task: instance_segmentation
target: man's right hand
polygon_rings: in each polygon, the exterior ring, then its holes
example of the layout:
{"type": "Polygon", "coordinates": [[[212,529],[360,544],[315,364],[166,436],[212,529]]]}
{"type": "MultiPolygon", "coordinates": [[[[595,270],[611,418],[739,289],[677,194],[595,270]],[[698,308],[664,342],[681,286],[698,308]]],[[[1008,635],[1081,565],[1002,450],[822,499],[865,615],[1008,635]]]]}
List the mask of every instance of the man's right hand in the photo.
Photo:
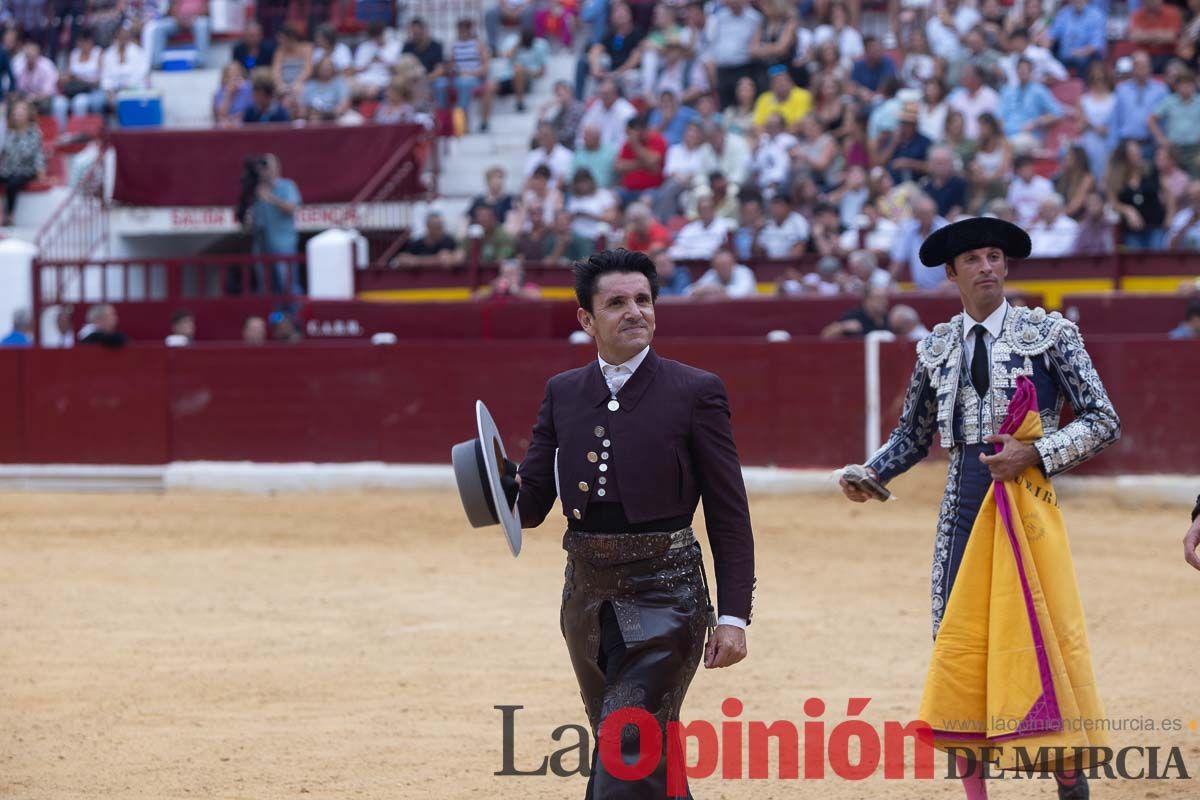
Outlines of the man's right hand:
{"type": "MultiPolygon", "coordinates": [[[[858,503],[864,503],[871,499],[871,495],[865,490],[841,478],[839,484],[845,496],[852,501],[858,503]]],[[[878,474],[874,469],[867,468],[868,473],[876,480],[880,480],[878,474]]]]}
{"type": "Polygon", "coordinates": [[[1195,569],[1200,570],[1200,554],[1197,553],[1197,547],[1200,546],[1200,515],[1193,522],[1184,539],[1185,555],[1185,560],[1195,569]]]}

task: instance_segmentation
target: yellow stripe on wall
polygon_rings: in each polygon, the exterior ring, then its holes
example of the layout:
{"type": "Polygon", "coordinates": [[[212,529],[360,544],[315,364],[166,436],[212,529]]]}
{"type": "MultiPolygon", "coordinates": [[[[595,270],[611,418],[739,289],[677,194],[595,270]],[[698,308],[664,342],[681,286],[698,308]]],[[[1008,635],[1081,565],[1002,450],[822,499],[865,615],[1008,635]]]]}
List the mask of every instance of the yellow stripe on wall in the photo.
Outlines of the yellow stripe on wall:
{"type": "Polygon", "coordinates": [[[1121,286],[1123,291],[1145,293],[1164,293],[1175,294],[1183,284],[1200,284],[1200,280],[1192,276],[1133,276],[1121,278],[1121,286]]]}

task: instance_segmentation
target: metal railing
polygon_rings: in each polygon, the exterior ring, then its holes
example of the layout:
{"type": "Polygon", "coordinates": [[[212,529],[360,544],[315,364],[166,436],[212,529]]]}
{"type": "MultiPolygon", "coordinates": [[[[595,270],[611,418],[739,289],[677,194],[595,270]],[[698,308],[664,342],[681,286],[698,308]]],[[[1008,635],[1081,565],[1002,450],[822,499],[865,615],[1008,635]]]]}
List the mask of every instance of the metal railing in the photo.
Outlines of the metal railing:
{"type": "Polygon", "coordinates": [[[50,216],[38,231],[34,239],[41,259],[52,260],[85,259],[93,256],[100,247],[107,247],[109,232],[104,187],[106,149],[102,149],[96,160],[80,179],[63,202],[50,216]]]}

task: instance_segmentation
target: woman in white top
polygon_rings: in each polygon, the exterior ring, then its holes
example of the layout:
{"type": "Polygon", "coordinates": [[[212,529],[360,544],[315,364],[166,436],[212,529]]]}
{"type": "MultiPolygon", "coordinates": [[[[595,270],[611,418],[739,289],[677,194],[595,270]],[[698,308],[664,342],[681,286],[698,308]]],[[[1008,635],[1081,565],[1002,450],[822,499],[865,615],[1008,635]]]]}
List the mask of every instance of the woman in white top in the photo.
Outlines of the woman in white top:
{"type": "Polygon", "coordinates": [[[923,83],[923,97],[918,108],[918,131],[933,142],[941,142],[944,138],[946,117],[949,111],[949,107],[946,101],[947,91],[945,85],[939,80],[935,78],[930,78],[923,83]]]}
{"type": "Polygon", "coordinates": [[[1087,89],[1080,98],[1080,105],[1083,127],[1079,142],[1087,154],[1091,170],[1098,184],[1103,184],[1106,173],[1110,149],[1108,145],[1108,124],[1115,102],[1112,78],[1105,63],[1101,59],[1092,62],[1087,71],[1087,89]]]}
{"type": "Polygon", "coordinates": [[[916,27],[911,32],[902,49],[903,62],[900,72],[901,81],[907,86],[914,88],[934,77],[936,68],[936,61],[930,51],[928,40],[924,29],[916,27]]]}
{"type": "Polygon", "coordinates": [[[834,41],[837,45],[841,60],[841,65],[845,70],[850,70],[854,61],[862,57],[865,52],[864,40],[862,34],[850,25],[849,15],[845,6],[839,3],[833,6],[831,12],[830,25],[820,25],[814,32],[814,41],[819,46],[830,40],[834,41]]]}
{"type": "Polygon", "coordinates": [[[76,47],[70,51],[67,70],[60,74],[59,94],[52,98],[52,113],[62,130],[66,128],[68,108],[74,116],[84,116],[90,113],[101,113],[105,106],[105,95],[100,86],[102,51],[95,43],[94,35],[89,28],[83,28],[78,34],[76,47]]]}
{"type": "Polygon", "coordinates": [[[652,208],[657,219],[666,221],[679,213],[681,197],[687,192],[708,184],[709,175],[717,169],[717,160],[711,146],[706,143],[701,125],[693,120],[686,126],[682,142],[669,147],[665,158],[663,171],[664,182],[656,192],[652,208]]]}
{"type": "Polygon", "coordinates": [[[330,24],[326,23],[318,27],[314,35],[314,44],[312,52],[312,61],[314,65],[319,64],[328,54],[337,73],[349,79],[354,77],[354,61],[352,52],[346,43],[337,41],[337,30],[330,24]]]}
{"type": "Polygon", "coordinates": [[[149,72],[149,64],[144,50],[137,44],[132,41],[130,26],[127,22],[117,30],[113,44],[104,51],[100,75],[101,85],[109,102],[115,102],[116,93],[123,90],[146,88],[149,72]]]}

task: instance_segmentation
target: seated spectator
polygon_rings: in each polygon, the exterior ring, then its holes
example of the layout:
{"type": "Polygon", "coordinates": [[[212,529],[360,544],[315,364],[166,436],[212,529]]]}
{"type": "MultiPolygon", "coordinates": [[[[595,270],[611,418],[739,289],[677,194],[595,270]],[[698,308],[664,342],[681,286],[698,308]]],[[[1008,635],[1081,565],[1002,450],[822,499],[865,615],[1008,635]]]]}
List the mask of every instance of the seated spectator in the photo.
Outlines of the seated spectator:
{"type": "Polygon", "coordinates": [[[236,61],[231,61],[222,72],[221,83],[213,97],[213,118],[218,125],[230,125],[241,121],[245,113],[253,105],[253,93],[252,86],[241,63],[236,61]]]}
{"type": "Polygon", "coordinates": [[[381,124],[416,123],[427,124],[431,122],[428,116],[417,112],[413,102],[413,91],[409,83],[399,78],[394,78],[384,93],[383,99],[377,107],[373,118],[374,122],[381,124]]]}
{"type": "Polygon", "coordinates": [[[1188,186],[1186,197],[1186,203],[1173,217],[1166,235],[1165,247],[1172,250],[1200,250],[1200,181],[1194,180],[1188,186]]]}
{"type": "Polygon", "coordinates": [[[828,340],[852,337],[861,337],[876,331],[888,331],[889,307],[889,298],[886,290],[875,287],[868,287],[865,291],[860,305],[842,315],[839,320],[828,325],[821,332],[821,338],[828,340]]]}
{"type": "Polygon", "coordinates": [[[600,40],[590,46],[586,54],[587,73],[596,81],[613,80],[616,85],[627,91],[639,89],[640,76],[638,68],[640,61],[641,50],[640,45],[645,33],[635,26],[631,10],[624,2],[614,2],[610,9],[608,30],[600,40]]]}
{"type": "Polygon", "coordinates": [[[128,337],[118,330],[119,320],[117,312],[113,306],[105,303],[90,306],[86,316],[87,324],[79,331],[78,340],[80,344],[91,344],[114,348],[123,346],[127,343],[128,337]]]}
{"type": "Polygon", "coordinates": [[[418,60],[425,72],[427,78],[432,81],[441,76],[445,68],[445,58],[442,44],[429,35],[427,24],[422,17],[414,16],[409,23],[409,36],[402,49],[401,55],[411,55],[418,60]]]}
{"type": "Polygon", "coordinates": [[[131,33],[127,25],[122,25],[116,32],[114,42],[103,52],[101,70],[101,88],[105,91],[108,104],[115,105],[117,93],[124,90],[141,89],[146,87],[149,77],[149,64],[145,54],[141,47],[132,41],[131,33]]]}
{"type": "Polygon", "coordinates": [[[1032,244],[1031,257],[1059,257],[1072,254],[1078,233],[1078,223],[1063,213],[1063,204],[1059,195],[1055,194],[1044,199],[1040,205],[1037,217],[1028,229],[1032,244]]]}
{"type": "Polygon", "coordinates": [[[920,181],[921,190],[935,201],[939,215],[949,220],[954,220],[965,212],[967,205],[967,183],[963,178],[955,173],[953,152],[947,147],[938,145],[929,150],[929,174],[920,181]]]}
{"type": "Polygon", "coordinates": [[[587,169],[593,176],[600,188],[611,188],[614,180],[614,168],[617,152],[615,147],[602,141],[599,125],[591,124],[583,131],[583,140],[572,156],[569,174],[573,174],[581,169],[587,169]]]}
{"type": "Polygon", "coordinates": [[[698,200],[702,197],[709,197],[713,200],[717,216],[725,219],[734,227],[740,219],[739,187],[732,184],[720,171],[713,171],[707,177],[707,185],[702,185],[685,195],[685,216],[690,219],[696,217],[698,200]]]}
{"type": "Polygon", "coordinates": [[[552,236],[551,224],[547,220],[540,200],[534,200],[523,209],[525,213],[523,221],[515,242],[515,256],[525,262],[539,262],[543,260],[545,253],[549,246],[549,241],[552,236]]]}
{"type": "Polygon", "coordinates": [[[542,122],[538,124],[535,140],[536,145],[526,158],[525,175],[530,176],[537,167],[544,165],[549,169],[553,183],[562,186],[572,175],[571,169],[574,156],[571,151],[558,142],[556,132],[551,124],[542,122]]]}
{"type": "Polygon", "coordinates": [[[488,285],[480,288],[476,293],[476,299],[506,299],[511,298],[529,300],[537,300],[541,298],[541,292],[539,287],[526,279],[524,268],[519,260],[507,258],[501,261],[498,276],[488,285]]]}
{"type": "Polygon", "coordinates": [[[919,259],[919,247],[929,235],[948,224],[944,218],[938,215],[936,206],[932,199],[924,195],[918,195],[912,199],[913,217],[902,222],[890,253],[890,273],[896,280],[911,280],[918,289],[929,290],[940,288],[947,279],[943,269],[925,267],[919,259]]]}
{"type": "Polygon", "coordinates": [[[860,295],[869,287],[878,288],[890,291],[894,289],[896,285],[891,273],[879,266],[878,259],[873,251],[865,249],[851,251],[846,259],[846,276],[842,284],[842,288],[845,293],[860,295]]]}
{"type": "Polygon", "coordinates": [[[297,108],[305,91],[306,83],[313,74],[314,64],[312,57],[313,48],[311,43],[305,42],[299,30],[292,23],[284,25],[280,30],[278,36],[279,41],[272,64],[272,75],[275,79],[277,95],[291,110],[297,108]]]}
{"type": "Polygon", "coordinates": [[[960,86],[952,91],[948,98],[948,103],[952,111],[957,111],[962,115],[965,138],[970,141],[978,140],[981,134],[979,125],[980,117],[985,114],[995,115],[999,111],[1000,99],[998,93],[984,82],[980,70],[971,64],[961,69],[960,86]]]}
{"type": "Polygon", "coordinates": [[[686,296],[692,284],[690,272],[687,268],[676,265],[669,252],[663,251],[653,257],[658,277],[659,287],[659,298],[681,298],[686,296]]]}
{"type": "Polygon", "coordinates": [[[1016,158],[1014,164],[1015,172],[1006,197],[1006,201],[1016,215],[1017,224],[1027,228],[1034,222],[1043,201],[1055,195],[1054,185],[1044,176],[1036,174],[1034,161],[1031,156],[1021,155],[1016,158]]]}
{"type": "MultiPolygon", "coordinates": [[[[910,30],[906,41],[902,41],[902,50],[904,54],[901,65],[898,69],[900,81],[907,86],[924,86],[929,80],[935,80],[937,75],[944,74],[946,64],[940,64],[930,51],[926,35],[921,28],[915,27],[910,30]]],[[[940,137],[930,136],[935,140],[940,137]]]]}
{"type": "Polygon", "coordinates": [[[401,253],[392,262],[394,266],[418,266],[435,265],[448,267],[461,263],[464,254],[459,245],[446,229],[444,217],[440,211],[430,211],[425,217],[425,233],[421,238],[408,240],[401,253]]]}
{"type": "Polygon", "coordinates": [[[712,265],[689,289],[688,296],[695,299],[737,299],[753,297],[757,295],[757,281],[753,272],[749,267],[737,263],[733,254],[729,249],[722,247],[711,256],[712,265]]]}
{"type": "Polygon", "coordinates": [[[1171,146],[1177,153],[1180,164],[1186,169],[1193,172],[1200,170],[1200,99],[1197,95],[1196,75],[1189,70],[1182,73],[1175,81],[1173,93],[1161,100],[1147,121],[1148,129],[1160,148],[1171,146]]]}
{"type": "Polygon", "coordinates": [[[681,199],[685,194],[707,186],[708,175],[716,169],[716,160],[709,145],[705,142],[699,122],[688,123],[683,142],[669,146],[663,171],[664,182],[656,193],[653,208],[656,218],[669,219],[679,213],[681,199]]]}
{"type": "Polygon", "coordinates": [[[12,61],[11,68],[14,81],[14,92],[18,98],[32,104],[40,114],[50,113],[52,99],[58,91],[59,73],[53,61],[42,55],[41,47],[38,41],[31,38],[23,42],[20,54],[12,61]]]}
{"type": "Polygon", "coordinates": [[[812,107],[812,96],[807,90],[796,86],[785,65],[776,65],[769,70],[770,80],[770,89],[759,96],[754,104],[754,125],[762,127],[770,116],[778,113],[783,119],[786,127],[792,128],[809,113],[812,107]]]}
{"type": "Polygon", "coordinates": [[[534,30],[534,17],[537,4],[531,0],[497,0],[496,4],[484,11],[484,26],[488,45],[492,52],[498,54],[504,51],[500,33],[501,27],[516,27],[520,30],[534,30]]]}
{"type": "Polygon", "coordinates": [[[945,122],[950,110],[947,98],[947,88],[941,80],[932,78],[922,83],[923,96],[919,106],[918,130],[933,142],[942,142],[945,138],[945,122]]]}
{"type": "Polygon", "coordinates": [[[618,201],[610,190],[597,187],[595,180],[588,170],[582,168],[574,174],[565,208],[572,221],[572,228],[577,235],[593,244],[602,238],[610,237],[619,219],[618,201]]]}
{"type": "Polygon", "coordinates": [[[840,251],[839,241],[843,232],[838,213],[837,207],[825,201],[820,201],[813,208],[810,217],[811,221],[811,231],[807,243],[806,252],[820,256],[837,256],[840,251]]]}
{"type": "Polygon", "coordinates": [[[962,38],[983,22],[983,17],[977,8],[957,0],[949,0],[938,5],[937,13],[931,13],[925,24],[925,31],[932,53],[947,61],[957,60],[962,54],[962,38]]]}
{"type": "Polygon", "coordinates": [[[841,171],[845,162],[839,149],[836,138],[823,128],[818,118],[814,114],[809,114],[800,120],[797,126],[799,133],[796,144],[789,150],[792,160],[794,177],[807,177],[812,179],[823,189],[835,186],[841,181],[841,171]]]}
{"type": "Polygon", "coordinates": [[[164,344],[171,347],[190,346],[195,340],[196,327],[194,314],[190,310],[180,309],[173,313],[171,320],[170,333],[165,337],[164,344]]]}
{"type": "Polygon", "coordinates": [[[1168,335],[1171,340],[1185,340],[1200,339],[1200,303],[1193,303],[1187,309],[1184,321],[1170,331],[1168,335]]]}
{"type": "MultiPolygon", "coordinates": [[[[396,40],[389,39],[385,26],[377,21],[367,25],[366,37],[355,49],[353,68],[354,76],[354,92],[360,97],[373,99],[378,97],[390,83],[392,79],[392,72],[401,54],[401,48],[396,40]]],[[[435,87],[444,79],[441,75],[435,77],[435,87]]],[[[438,102],[439,107],[445,104],[438,102]]]]}
{"type": "Polygon", "coordinates": [[[869,103],[875,100],[884,81],[897,76],[897,69],[891,58],[884,54],[882,43],[874,35],[864,38],[864,53],[862,58],[854,62],[850,75],[850,79],[854,85],[854,91],[863,102],[869,103]]]}
{"type": "Polygon", "coordinates": [[[848,10],[844,5],[839,3],[829,10],[829,23],[817,26],[813,33],[813,45],[818,48],[831,47],[840,55],[840,65],[848,70],[854,62],[865,55],[867,44],[866,39],[852,23],[848,10]]]}
{"type": "Polygon", "coordinates": [[[1085,75],[1091,64],[1104,58],[1107,46],[1107,18],[1101,10],[1087,0],[1071,0],[1058,10],[1048,33],[1049,38],[1054,41],[1059,61],[1078,75],[1085,75]]]}
{"type": "Polygon", "coordinates": [[[759,238],[767,220],[761,196],[752,192],[740,198],[738,225],[732,236],[734,255],[741,260],[752,260],[765,257],[759,238]]]}
{"type": "Polygon", "coordinates": [[[290,120],[289,114],[278,101],[276,95],[274,78],[268,72],[261,72],[252,77],[252,102],[242,115],[242,121],[248,124],[282,122],[286,122],[290,120]]]}
{"type": "Polygon", "coordinates": [[[753,79],[749,77],[743,77],[736,84],[734,103],[725,107],[721,114],[721,127],[731,134],[745,137],[754,133],[756,125],[754,120],[758,94],[756,85],[753,79]]]}
{"type": "Polygon", "coordinates": [[[266,322],[262,316],[249,316],[244,320],[242,331],[242,343],[256,346],[265,344],[267,337],[267,327],[266,322]]]}
{"type": "Polygon", "coordinates": [[[1130,249],[1153,250],[1161,246],[1163,235],[1162,226],[1165,220],[1165,207],[1157,174],[1143,157],[1141,147],[1136,141],[1125,140],[1114,153],[1109,165],[1107,179],[1108,202],[1120,218],[1121,242],[1130,249]]]}
{"type": "Polygon", "coordinates": [[[1182,30],[1182,16],[1179,8],[1159,0],[1141,0],[1140,4],[1130,15],[1128,23],[1128,39],[1141,46],[1150,57],[1152,66],[1155,72],[1161,72],[1169,61],[1175,54],[1175,47],[1182,30]]]}
{"type": "Polygon", "coordinates": [[[330,58],[325,58],[317,64],[313,77],[304,85],[303,104],[311,121],[335,121],[342,117],[351,109],[351,90],[345,79],[339,74],[330,58]]]}
{"type": "Polygon", "coordinates": [[[520,230],[533,212],[533,206],[541,207],[546,225],[552,224],[555,215],[564,208],[564,196],[557,184],[552,181],[550,169],[544,165],[539,165],[527,179],[522,191],[520,207],[510,216],[508,226],[510,231],[520,230]]]}
{"type": "Polygon", "coordinates": [[[2,218],[0,225],[11,227],[17,196],[31,181],[45,179],[46,163],[43,138],[36,121],[36,113],[28,101],[21,100],[10,102],[7,125],[7,130],[0,148],[0,181],[5,185],[5,199],[2,218]]]}
{"type": "Polygon", "coordinates": [[[1034,82],[1041,84],[1059,82],[1068,79],[1069,75],[1065,67],[1057,61],[1049,50],[1031,41],[1028,30],[1019,28],[1010,33],[1007,44],[1008,54],[1001,59],[1000,64],[1005,84],[1010,86],[1019,82],[1019,63],[1022,59],[1030,61],[1032,67],[1031,78],[1034,82]]]}
{"type": "Polygon", "coordinates": [[[982,27],[975,27],[966,33],[963,39],[966,49],[959,60],[951,62],[950,76],[952,85],[960,85],[963,68],[974,67],[987,84],[1000,83],[1003,79],[1003,71],[1001,67],[1001,54],[992,45],[982,27]]]}
{"type": "Polygon", "coordinates": [[[467,211],[468,220],[477,223],[476,212],[479,207],[486,206],[491,208],[494,216],[500,225],[505,225],[510,211],[513,209],[516,199],[506,188],[506,174],[504,168],[497,166],[493,166],[487,170],[485,177],[486,181],[486,189],[484,193],[475,197],[467,211]]]}
{"type": "Polygon", "coordinates": [[[1132,56],[1132,77],[1118,84],[1115,91],[1115,100],[1107,127],[1108,146],[1114,153],[1122,140],[1133,139],[1143,148],[1143,154],[1148,156],[1153,143],[1149,121],[1169,92],[1164,84],[1152,78],[1151,60],[1147,53],[1140,51],[1132,56]]]}
{"type": "MultiPolygon", "coordinates": [[[[670,92],[686,106],[699,102],[700,98],[707,95],[712,89],[705,63],[701,57],[690,58],[685,44],[678,37],[666,40],[663,63],[654,74],[653,81],[642,80],[647,83],[646,92],[652,96],[659,97],[665,92],[670,92]]],[[[643,69],[650,65],[647,59],[643,65],[643,69]]]]}
{"type": "Polygon", "coordinates": [[[913,342],[919,342],[929,335],[930,331],[922,324],[918,312],[909,305],[899,304],[892,307],[888,315],[887,328],[901,340],[913,342]]]}
{"type": "Polygon", "coordinates": [[[470,254],[477,239],[479,247],[479,260],[484,263],[493,263],[513,257],[514,251],[514,240],[512,235],[498,223],[494,210],[490,205],[483,204],[476,207],[473,214],[475,222],[468,230],[467,238],[461,244],[463,251],[470,254]]]}
{"type": "Polygon", "coordinates": [[[577,3],[572,0],[552,0],[548,5],[537,9],[534,14],[534,30],[538,36],[564,48],[570,48],[573,40],[573,29],[579,10],[577,3]]]}
{"type": "Polygon", "coordinates": [[[684,106],[680,106],[678,99],[671,91],[661,93],[658,107],[651,111],[648,117],[647,122],[650,128],[659,132],[670,146],[679,145],[683,140],[688,125],[699,123],[699,116],[694,109],[684,106]]]}
{"type": "Polygon", "coordinates": [[[233,49],[232,60],[242,65],[246,73],[251,73],[254,69],[264,66],[270,67],[273,62],[275,46],[273,41],[264,37],[261,25],[255,21],[248,21],[244,27],[240,39],[233,49]]]}
{"type": "Polygon", "coordinates": [[[162,66],[164,53],[170,37],[180,32],[190,31],[192,35],[192,46],[196,54],[194,64],[197,69],[205,68],[208,56],[210,40],[210,23],[208,0],[169,0],[167,13],[143,24],[142,41],[149,63],[155,70],[162,66]]]}
{"type": "MultiPolygon", "coordinates": [[[[554,83],[553,96],[538,112],[539,122],[546,122],[554,127],[559,143],[568,148],[575,147],[578,135],[581,144],[585,132],[580,126],[585,113],[585,105],[574,97],[570,83],[561,80],[554,83]]],[[[594,128],[599,132],[598,136],[604,132],[598,119],[589,121],[589,126],[594,128]]],[[[605,141],[601,135],[600,139],[605,146],[613,148],[615,158],[616,141],[605,141]]],[[[621,135],[624,136],[624,120],[620,126],[621,135]]]]}
{"type": "Polygon", "coordinates": [[[971,186],[970,210],[974,211],[995,200],[1004,198],[1008,190],[1013,168],[1013,153],[1011,145],[1004,136],[999,123],[992,114],[983,114],[979,121],[980,135],[975,152],[968,169],[969,182],[971,186]]]}
{"type": "Polygon", "coordinates": [[[788,196],[780,194],[772,197],[768,205],[768,216],[757,236],[757,243],[765,258],[774,260],[798,259],[805,253],[811,227],[805,218],[793,210],[788,196]]]}
{"type": "Polygon", "coordinates": [[[488,129],[492,98],[492,88],[488,79],[490,68],[490,58],[487,46],[475,34],[473,20],[464,17],[459,19],[456,27],[457,37],[450,50],[449,58],[445,66],[445,74],[435,79],[433,85],[437,108],[447,108],[447,92],[452,84],[456,94],[456,104],[466,115],[469,111],[472,98],[478,89],[480,96],[480,122],[478,130],[485,133],[488,129]]]}
{"type": "Polygon", "coordinates": [[[844,181],[826,196],[829,202],[837,206],[841,225],[845,228],[850,228],[854,226],[870,196],[870,190],[867,184],[867,173],[861,166],[852,166],[846,172],[844,181]]]}
{"type": "Polygon", "coordinates": [[[726,219],[716,216],[714,203],[712,197],[702,197],[697,204],[697,218],[683,227],[678,233],[670,250],[671,255],[677,260],[711,260],[720,248],[724,248],[732,228],[726,219]]]}
{"type": "Polygon", "coordinates": [[[1158,175],[1161,193],[1166,211],[1166,220],[1173,218],[1178,209],[1186,202],[1185,197],[1190,179],[1189,175],[1180,166],[1174,151],[1168,147],[1160,147],[1154,153],[1154,167],[1158,175]]]}
{"type": "Polygon", "coordinates": [[[33,334],[32,313],[26,308],[18,308],[12,314],[12,329],[0,342],[0,347],[32,347],[34,341],[33,334]]]}
{"type": "Polygon", "coordinates": [[[658,132],[649,128],[646,117],[642,115],[629,120],[625,140],[620,150],[615,166],[620,182],[617,191],[624,205],[637,200],[645,193],[662,185],[665,156],[668,148],[666,141],[658,132]]]}
{"type": "Polygon", "coordinates": [[[541,260],[556,263],[570,263],[586,259],[596,250],[596,241],[594,237],[580,235],[578,221],[569,210],[560,210],[554,217],[553,226],[544,242],[541,260]]]}
{"type": "Polygon", "coordinates": [[[736,186],[740,186],[749,178],[751,150],[745,139],[740,135],[726,132],[720,125],[706,125],[706,139],[715,157],[718,170],[736,186]]]}
{"type": "Polygon", "coordinates": [[[312,60],[314,64],[318,64],[327,57],[331,60],[338,75],[350,80],[354,78],[353,52],[345,42],[338,41],[338,33],[336,27],[329,23],[325,23],[318,26],[314,34],[314,40],[312,54],[312,60]]]}
{"type": "Polygon", "coordinates": [[[1038,142],[1043,140],[1045,129],[1057,122],[1064,115],[1061,106],[1045,86],[1032,80],[1033,66],[1029,59],[1023,58],[1018,61],[1017,81],[1006,86],[1001,93],[999,116],[1003,124],[1005,134],[1010,137],[1025,135],[1038,142]]]}
{"type": "Polygon", "coordinates": [[[648,206],[640,202],[630,203],[625,212],[624,245],[627,250],[646,253],[654,259],[664,252],[671,242],[671,233],[666,227],[655,220],[648,206]]]}
{"type": "Polygon", "coordinates": [[[100,86],[102,51],[95,43],[94,36],[90,29],[84,27],[78,33],[76,46],[69,53],[67,70],[59,76],[59,94],[52,98],[53,114],[61,129],[66,130],[69,111],[75,117],[103,113],[106,103],[106,97],[100,86]]]}
{"type": "Polygon", "coordinates": [[[589,105],[581,118],[576,138],[577,144],[582,138],[582,132],[588,125],[595,124],[600,128],[602,141],[619,146],[624,143],[628,123],[638,115],[633,105],[620,96],[616,82],[612,80],[602,80],[597,87],[596,100],[589,105]]]}
{"type": "Polygon", "coordinates": [[[778,287],[779,293],[786,296],[835,296],[841,293],[841,261],[835,256],[830,255],[819,258],[814,272],[803,273],[794,267],[790,267],[784,272],[778,287]]]}
{"type": "Polygon", "coordinates": [[[270,336],[272,341],[284,343],[297,343],[303,341],[303,334],[298,325],[293,312],[285,307],[274,311],[268,316],[268,322],[271,327],[270,336]]]}
{"type": "Polygon", "coordinates": [[[873,161],[876,165],[885,165],[896,183],[919,180],[927,170],[928,153],[932,144],[929,139],[920,133],[917,128],[919,116],[916,103],[905,105],[898,118],[898,128],[893,132],[883,134],[875,148],[876,152],[873,161]]]}
{"type": "Polygon", "coordinates": [[[787,182],[791,168],[791,150],[800,143],[795,137],[785,131],[782,117],[777,114],[768,118],[767,122],[757,140],[750,162],[752,177],[759,190],[764,194],[773,194],[787,182]]]}
{"type": "Polygon", "coordinates": [[[1075,241],[1072,250],[1075,255],[1106,255],[1115,252],[1115,244],[1113,232],[1113,223],[1101,192],[1094,191],[1086,199],[1075,241]]]}
{"type": "Polygon", "coordinates": [[[532,29],[524,29],[518,34],[513,34],[507,37],[500,51],[495,70],[493,93],[500,96],[515,95],[517,112],[526,111],[525,97],[536,80],[544,76],[549,55],[549,46],[545,39],[536,37],[532,29]]]}

